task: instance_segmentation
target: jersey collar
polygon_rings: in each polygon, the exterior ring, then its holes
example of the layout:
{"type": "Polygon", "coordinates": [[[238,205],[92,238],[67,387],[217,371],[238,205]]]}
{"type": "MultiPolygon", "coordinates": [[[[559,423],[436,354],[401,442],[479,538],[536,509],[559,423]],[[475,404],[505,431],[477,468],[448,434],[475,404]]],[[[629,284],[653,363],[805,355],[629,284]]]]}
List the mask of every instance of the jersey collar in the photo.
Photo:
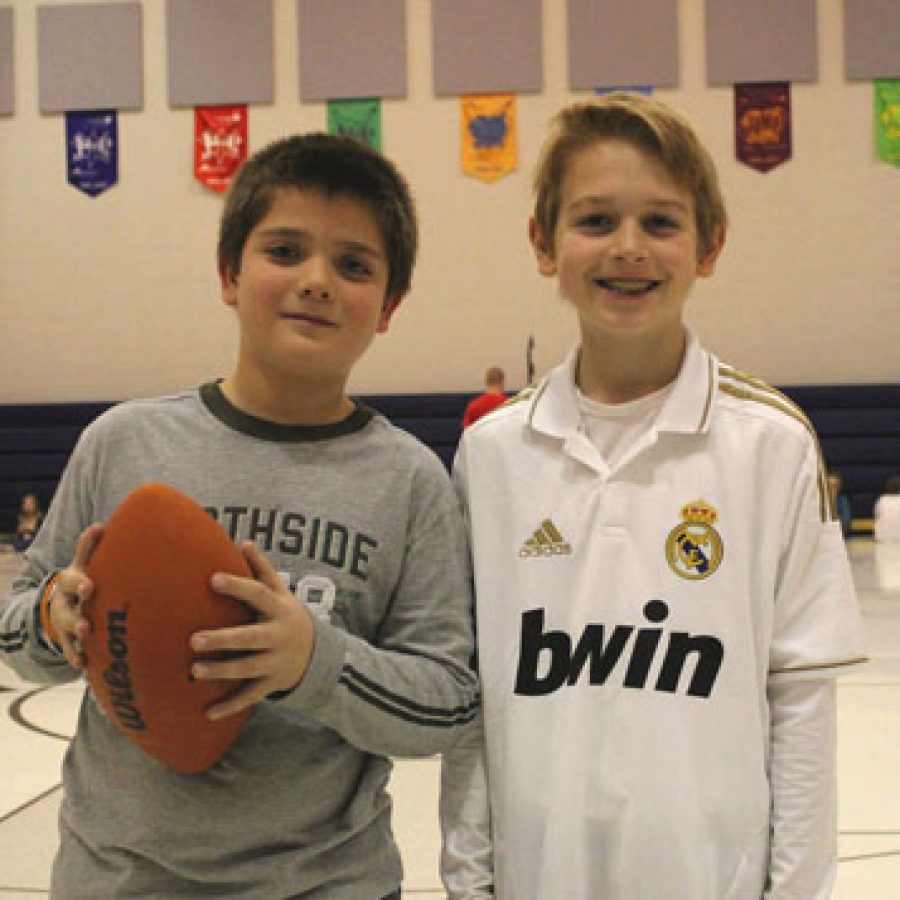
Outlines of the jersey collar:
{"type": "MultiPolygon", "coordinates": [[[[708,431],[713,398],[715,396],[718,366],[714,357],[702,348],[696,336],[689,330],[684,360],[672,390],[662,407],[655,428],[658,433],[702,434],[708,431]]],[[[579,432],[581,418],[578,406],[575,376],[580,347],[571,350],[562,364],[552,371],[536,389],[531,402],[526,424],[536,432],[565,441],[571,441],[579,432]]]]}

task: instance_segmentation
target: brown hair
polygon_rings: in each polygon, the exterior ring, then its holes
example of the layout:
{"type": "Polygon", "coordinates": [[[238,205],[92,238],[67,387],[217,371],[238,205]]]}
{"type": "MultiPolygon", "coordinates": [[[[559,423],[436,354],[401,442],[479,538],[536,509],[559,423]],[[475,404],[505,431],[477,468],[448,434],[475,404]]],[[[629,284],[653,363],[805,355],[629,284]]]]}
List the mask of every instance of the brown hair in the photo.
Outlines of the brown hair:
{"type": "Polygon", "coordinates": [[[418,240],[416,213],[408,184],[391,162],[375,150],[353,138],[310,132],[279,140],[257,152],[243,165],[229,191],[221,218],[217,253],[220,267],[226,267],[233,273],[239,273],[243,248],[250,233],[268,212],[275,192],[280,189],[315,190],[325,195],[350,197],[364,203],[372,212],[385,247],[389,269],[386,298],[407,293],[410,287],[418,240]]]}

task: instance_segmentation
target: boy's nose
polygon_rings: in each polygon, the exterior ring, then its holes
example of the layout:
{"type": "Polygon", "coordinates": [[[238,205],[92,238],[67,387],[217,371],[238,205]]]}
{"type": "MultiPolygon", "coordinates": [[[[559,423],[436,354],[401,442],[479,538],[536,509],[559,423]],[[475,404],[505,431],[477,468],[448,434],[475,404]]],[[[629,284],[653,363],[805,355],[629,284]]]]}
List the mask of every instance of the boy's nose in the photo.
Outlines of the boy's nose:
{"type": "Polygon", "coordinates": [[[301,297],[315,299],[328,299],[330,295],[329,279],[326,263],[312,256],[302,268],[301,276],[298,287],[298,292],[301,297]]]}
{"type": "Polygon", "coordinates": [[[614,252],[616,258],[625,261],[641,261],[646,258],[647,253],[641,229],[638,223],[623,222],[617,231],[614,252]]]}
{"type": "Polygon", "coordinates": [[[324,286],[320,285],[314,286],[306,285],[299,292],[302,297],[317,299],[328,299],[330,295],[328,289],[324,286]]]}

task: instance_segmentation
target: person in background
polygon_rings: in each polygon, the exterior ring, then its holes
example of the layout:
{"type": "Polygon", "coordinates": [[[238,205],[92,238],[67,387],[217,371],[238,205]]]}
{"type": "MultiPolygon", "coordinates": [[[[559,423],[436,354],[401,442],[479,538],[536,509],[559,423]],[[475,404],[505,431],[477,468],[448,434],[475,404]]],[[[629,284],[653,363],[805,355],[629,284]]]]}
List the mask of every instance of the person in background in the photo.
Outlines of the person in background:
{"type": "Polygon", "coordinates": [[[43,519],[43,511],[39,500],[36,494],[29,492],[21,498],[19,510],[17,514],[17,522],[12,541],[14,549],[18,552],[23,552],[31,545],[43,519]]]}
{"type": "Polygon", "coordinates": [[[505,390],[505,373],[500,367],[492,366],[485,373],[485,391],[480,395],[469,402],[465,409],[463,417],[463,427],[466,428],[504,403],[508,399],[505,390]]]}
{"type": "Polygon", "coordinates": [[[829,470],[827,477],[829,493],[842,529],[843,536],[846,538],[850,536],[852,529],[852,511],[849,498],[842,490],[842,476],[834,470],[829,470]]]}
{"type": "Polygon", "coordinates": [[[886,481],[883,493],[877,499],[874,506],[874,527],[876,572],[881,589],[887,591],[900,591],[900,475],[892,475],[886,481]]]}
{"type": "Polygon", "coordinates": [[[883,493],[876,501],[874,508],[874,535],[877,542],[889,542],[900,541],[900,475],[893,475],[887,479],[883,493]]]}

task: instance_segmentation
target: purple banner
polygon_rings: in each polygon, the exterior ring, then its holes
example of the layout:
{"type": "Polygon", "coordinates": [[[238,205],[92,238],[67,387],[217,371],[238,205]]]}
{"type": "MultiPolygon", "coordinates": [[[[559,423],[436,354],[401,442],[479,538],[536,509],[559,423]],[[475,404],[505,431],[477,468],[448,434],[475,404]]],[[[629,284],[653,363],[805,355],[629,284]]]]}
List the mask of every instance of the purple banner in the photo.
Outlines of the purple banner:
{"type": "Polygon", "coordinates": [[[93,198],[118,182],[118,146],[117,113],[114,109],[105,111],[66,112],[67,181],[78,189],[93,198]]]}
{"type": "Polygon", "coordinates": [[[764,174],[792,157],[791,96],[790,83],[785,82],[734,84],[735,133],[736,155],[740,161],[764,174]]]}

